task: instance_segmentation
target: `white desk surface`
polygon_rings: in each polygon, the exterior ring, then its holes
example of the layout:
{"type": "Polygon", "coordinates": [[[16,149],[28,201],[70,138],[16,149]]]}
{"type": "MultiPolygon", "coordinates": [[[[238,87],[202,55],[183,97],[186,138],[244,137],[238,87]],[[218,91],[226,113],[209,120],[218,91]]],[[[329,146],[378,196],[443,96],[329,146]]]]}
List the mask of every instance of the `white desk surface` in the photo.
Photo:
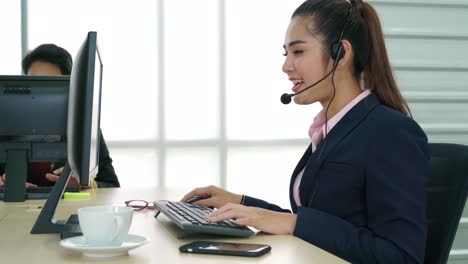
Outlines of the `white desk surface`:
{"type": "MultiPolygon", "coordinates": [[[[198,263],[206,264],[213,263],[267,263],[271,264],[300,263],[346,263],[346,262],[298,238],[291,236],[281,236],[259,233],[248,239],[226,238],[207,236],[190,237],[180,240],[176,238],[176,232],[180,230],[162,214],[155,220],[153,210],[135,211],[130,233],[147,237],[151,242],[140,247],[129,251],[129,255],[102,259],[86,257],[80,253],[63,248],[59,245],[60,238],[58,234],[49,234],[31,235],[30,231],[45,200],[31,200],[23,203],[8,203],[0,202],[0,263],[45,263],[49,264],[62,263],[198,263]],[[193,240],[209,240],[267,244],[272,247],[272,251],[261,257],[254,258],[189,254],[179,253],[178,247],[193,240]]],[[[97,200],[100,205],[124,205],[124,201],[134,199],[141,199],[151,201],[163,199],[172,200],[178,200],[186,190],[170,190],[161,188],[145,189],[136,189],[112,188],[97,190],[97,200]]],[[[62,200],[57,208],[56,219],[65,219],[79,208],[97,204],[93,198],[89,200],[62,200]]]]}

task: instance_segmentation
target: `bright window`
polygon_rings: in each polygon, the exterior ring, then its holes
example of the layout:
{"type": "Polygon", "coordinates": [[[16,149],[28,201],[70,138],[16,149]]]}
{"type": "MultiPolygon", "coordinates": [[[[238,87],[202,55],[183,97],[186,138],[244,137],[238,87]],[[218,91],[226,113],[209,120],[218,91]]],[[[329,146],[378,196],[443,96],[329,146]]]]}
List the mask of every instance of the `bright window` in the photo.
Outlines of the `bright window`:
{"type": "Polygon", "coordinates": [[[29,50],[43,43],[54,43],[67,49],[74,55],[90,30],[98,31],[98,42],[102,54],[104,67],[101,126],[122,186],[175,186],[190,189],[208,184],[222,185],[234,191],[260,197],[289,208],[288,189],[291,174],[307,145],[307,130],[318,109],[318,105],[308,106],[284,105],[279,102],[280,95],[291,90],[291,83],[282,71],[284,35],[292,12],[303,1],[238,0],[234,1],[212,0],[203,1],[183,0],[102,1],[84,0],[67,1],[45,0],[29,2],[29,50]]]}
{"type": "Polygon", "coordinates": [[[30,50],[44,43],[54,43],[68,50],[73,58],[86,37],[88,31],[96,31],[104,68],[103,76],[101,126],[106,140],[129,140],[154,140],[157,136],[157,102],[158,59],[157,54],[157,6],[154,0],[128,1],[123,0],[107,1],[81,0],[68,1],[54,0],[42,0],[40,1],[29,1],[29,46],[30,50]]]}
{"type": "Polygon", "coordinates": [[[4,0],[0,2],[0,26],[0,35],[2,36],[2,40],[0,52],[0,75],[16,75],[21,74],[21,5],[21,1],[13,0],[4,0]]]}

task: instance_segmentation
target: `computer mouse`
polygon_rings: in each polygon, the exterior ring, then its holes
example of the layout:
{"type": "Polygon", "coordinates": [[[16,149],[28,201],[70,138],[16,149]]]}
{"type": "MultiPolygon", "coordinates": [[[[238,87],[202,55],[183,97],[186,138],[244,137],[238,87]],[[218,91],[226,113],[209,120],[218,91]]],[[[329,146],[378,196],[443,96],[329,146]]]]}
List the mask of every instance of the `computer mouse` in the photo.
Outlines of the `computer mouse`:
{"type": "Polygon", "coordinates": [[[188,200],[187,203],[193,204],[194,203],[201,200],[206,199],[205,197],[199,196],[194,196],[188,200]]]}

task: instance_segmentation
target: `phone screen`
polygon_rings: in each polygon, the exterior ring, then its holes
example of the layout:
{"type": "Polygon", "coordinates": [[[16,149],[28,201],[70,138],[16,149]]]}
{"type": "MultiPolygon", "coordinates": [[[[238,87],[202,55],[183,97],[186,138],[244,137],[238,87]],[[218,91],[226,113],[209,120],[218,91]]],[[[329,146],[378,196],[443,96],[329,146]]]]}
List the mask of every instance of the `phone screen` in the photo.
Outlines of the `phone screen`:
{"type": "Polygon", "coordinates": [[[230,243],[219,243],[215,243],[208,245],[199,246],[199,249],[200,248],[208,250],[215,250],[234,251],[247,251],[254,252],[259,251],[268,246],[264,245],[252,244],[230,243]]]}
{"type": "Polygon", "coordinates": [[[180,251],[184,253],[195,253],[210,254],[225,255],[244,256],[253,257],[260,256],[270,251],[271,247],[268,245],[255,244],[243,243],[219,242],[207,241],[194,241],[194,242],[184,245],[180,247],[180,251]]]}

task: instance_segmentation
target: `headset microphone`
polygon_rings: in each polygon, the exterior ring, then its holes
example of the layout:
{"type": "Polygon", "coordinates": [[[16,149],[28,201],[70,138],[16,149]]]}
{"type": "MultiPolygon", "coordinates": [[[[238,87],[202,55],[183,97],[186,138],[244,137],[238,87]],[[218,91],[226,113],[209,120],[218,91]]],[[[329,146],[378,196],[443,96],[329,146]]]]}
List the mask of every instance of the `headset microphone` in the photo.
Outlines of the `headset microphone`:
{"type": "Polygon", "coordinates": [[[291,102],[291,98],[296,94],[292,94],[284,93],[281,97],[280,99],[283,104],[289,104],[291,102]]]}
{"type": "Polygon", "coordinates": [[[327,74],[321,79],[313,84],[307,87],[296,93],[288,94],[289,93],[284,93],[281,97],[280,99],[283,104],[288,104],[291,102],[291,98],[315,86],[321,82],[325,79],[331,74],[332,74],[336,66],[335,64],[331,71],[327,74]]]}

